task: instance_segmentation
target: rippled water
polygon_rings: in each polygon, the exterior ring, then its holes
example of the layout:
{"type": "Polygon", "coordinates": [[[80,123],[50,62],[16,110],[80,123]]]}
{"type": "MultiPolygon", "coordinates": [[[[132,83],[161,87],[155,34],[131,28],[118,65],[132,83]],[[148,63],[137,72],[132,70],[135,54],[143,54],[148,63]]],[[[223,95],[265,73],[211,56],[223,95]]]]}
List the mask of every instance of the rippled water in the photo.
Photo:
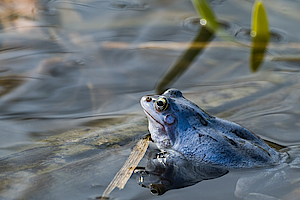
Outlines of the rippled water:
{"type": "MultiPolygon", "coordinates": [[[[159,80],[181,55],[199,32],[198,18],[190,1],[186,0],[161,1],[157,0],[113,0],[107,1],[85,0],[68,1],[52,0],[41,0],[36,2],[29,0],[14,4],[9,0],[0,5],[1,28],[0,42],[0,154],[2,158],[0,195],[5,199],[97,199],[127,158],[133,145],[138,138],[147,133],[147,126],[139,102],[140,97],[146,94],[153,94],[159,80]],[[60,133],[72,130],[92,130],[89,136],[79,136],[69,131],[68,139],[60,133]],[[128,136],[113,142],[111,136],[115,134],[114,127],[128,136]],[[83,148],[70,154],[66,153],[71,143],[73,148],[83,148]],[[107,137],[97,144],[87,138],[93,138],[107,137]],[[43,171],[48,166],[55,166],[53,170],[43,171]],[[126,132],[135,128],[135,132],[130,134],[126,132]],[[54,141],[63,141],[58,146],[54,141]]],[[[257,73],[251,73],[249,66],[250,49],[246,46],[237,45],[218,37],[212,41],[190,67],[173,85],[204,109],[213,114],[239,123],[265,138],[283,145],[297,145],[300,141],[299,127],[300,111],[299,100],[300,79],[299,56],[300,51],[299,0],[264,1],[268,12],[271,34],[271,41],[263,64],[257,73]]],[[[211,0],[210,2],[223,28],[240,43],[249,45],[251,40],[249,34],[251,19],[252,0],[211,0]]],[[[240,173],[230,173],[222,178],[203,182],[187,188],[167,192],[161,199],[235,199],[234,189],[240,173]]],[[[140,187],[136,184],[135,179],[131,178],[124,190],[114,190],[110,197],[118,199],[155,199],[148,190],[140,187]]]]}

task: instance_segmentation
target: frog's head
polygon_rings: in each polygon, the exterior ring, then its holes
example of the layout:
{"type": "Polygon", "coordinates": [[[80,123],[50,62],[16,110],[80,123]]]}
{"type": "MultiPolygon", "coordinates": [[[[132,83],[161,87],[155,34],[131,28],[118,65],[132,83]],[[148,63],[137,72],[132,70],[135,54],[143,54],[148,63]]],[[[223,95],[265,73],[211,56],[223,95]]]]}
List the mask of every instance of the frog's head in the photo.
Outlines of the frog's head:
{"type": "Polygon", "coordinates": [[[186,130],[196,125],[197,126],[201,125],[206,126],[207,122],[206,118],[211,117],[196,105],[183,97],[182,93],[176,89],[170,89],[160,95],[145,96],[141,98],[141,104],[147,116],[149,123],[149,129],[152,138],[159,148],[162,149],[171,148],[175,143],[176,139],[180,138],[182,136],[178,133],[182,133],[186,130]]]}

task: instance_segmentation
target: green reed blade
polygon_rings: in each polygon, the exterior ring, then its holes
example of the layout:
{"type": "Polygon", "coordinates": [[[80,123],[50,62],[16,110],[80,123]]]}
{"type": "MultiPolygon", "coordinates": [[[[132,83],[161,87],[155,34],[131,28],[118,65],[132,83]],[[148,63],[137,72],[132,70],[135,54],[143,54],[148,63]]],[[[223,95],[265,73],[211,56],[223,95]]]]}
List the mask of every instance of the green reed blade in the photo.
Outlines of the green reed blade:
{"type": "Polygon", "coordinates": [[[252,28],[251,33],[250,33],[253,39],[252,42],[252,48],[250,62],[251,60],[251,71],[256,72],[260,66],[264,58],[266,47],[268,43],[270,34],[269,31],[269,27],[268,23],[267,14],[263,4],[261,1],[256,1],[253,7],[252,20],[252,28]]]}
{"type": "Polygon", "coordinates": [[[209,4],[208,4],[206,0],[191,0],[197,12],[202,18],[200,21],[200,22],[202,25],[206,25],[211,32],[216,32],[219,26],[215,16],[212,9],[211,9],[209,4]]]}

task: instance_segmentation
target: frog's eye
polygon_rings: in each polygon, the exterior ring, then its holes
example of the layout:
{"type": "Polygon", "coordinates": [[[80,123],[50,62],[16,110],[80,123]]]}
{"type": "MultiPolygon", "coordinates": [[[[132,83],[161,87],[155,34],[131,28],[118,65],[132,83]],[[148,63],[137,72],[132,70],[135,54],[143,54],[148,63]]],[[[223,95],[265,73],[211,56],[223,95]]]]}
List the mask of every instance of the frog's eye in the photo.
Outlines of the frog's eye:
{"type": "Polygon", "coordinates": [[[169,105],[169,104],[166,98],[158,98],[156,102],[155,107],[157,111],[163,111],[167,109],[169,105]]]}

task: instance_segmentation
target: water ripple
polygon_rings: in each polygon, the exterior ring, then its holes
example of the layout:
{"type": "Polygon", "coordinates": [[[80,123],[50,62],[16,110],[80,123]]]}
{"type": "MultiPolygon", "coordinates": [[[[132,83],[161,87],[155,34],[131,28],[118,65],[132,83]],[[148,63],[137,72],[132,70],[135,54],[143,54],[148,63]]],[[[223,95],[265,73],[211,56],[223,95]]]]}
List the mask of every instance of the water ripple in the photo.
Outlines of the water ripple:
{"type": "MultiPolygon", "coordinates": [[[[281,44],[289,42],[288,41],[288,37],[286,33],[285,32],[278,29],[271,28],[270,31],[270,42],[275,43],[281,44]]],[[[250,28],[246,27],[240,27],[236,32],[234,36],[239,40],[248,42],[252,41],[252,38],[250,34],[251,30],[250,28]]]]}
{"type": "MultiPolygon", "coordinates": [[[[201,27],[200,22],[199,24],[200,18],[198,17],[193,16],[191,17],[187,17],[182,19],[182,25],[183,29],[188,31],[189,32],[198,32],[201,27]]],[[[226,30],[229,34],[233,34],[235,29],[235,25],[232,23],[228,21],[224,20],[220,20],[219,23],[220,27],[226,30]]]]}
{"type": "Polygon", "coordinates": [[[113,9],[120,10],[131,10],[140,11],[147,10],[148,8],[148,4],[140,2],[141,3],[135,2],[119,1],[115,1],[111,3],[109,7],[113,9]]]}

